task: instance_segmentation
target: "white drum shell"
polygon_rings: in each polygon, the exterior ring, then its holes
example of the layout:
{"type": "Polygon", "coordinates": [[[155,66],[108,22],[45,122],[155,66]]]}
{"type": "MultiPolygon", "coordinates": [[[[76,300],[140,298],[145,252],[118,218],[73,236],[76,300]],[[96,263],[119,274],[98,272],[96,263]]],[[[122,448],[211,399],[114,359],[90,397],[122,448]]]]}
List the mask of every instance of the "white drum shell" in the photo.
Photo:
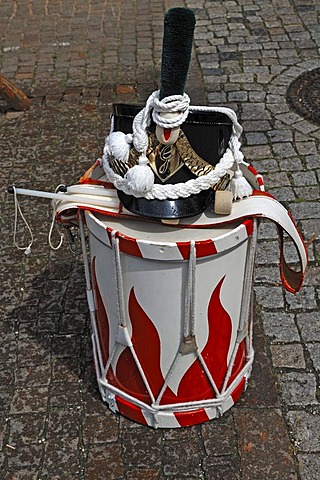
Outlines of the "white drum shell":
{"type": "MultiPolygon", "coordinates": [[[[134,419],[155,427],[176,427],[197,423],[220,415],[234,404],[232,394],[242,382],[241,392],[248,377],[253,357],[249,309],[251,298],[253,260],[256,240],[254,219],[223,228],[178,228],[141,221],[115,219],[87,211],[85,217],[89,235],[91,260],[94,264],[94,286],[98,289],[108,321],[108,345],[103,345],[105,338],[97,327],[97,310],[99,306],[95,295],[95,312],[92,316],[94,349],[98,381],[101,394],[113,410],[117,410],[134,419]],[[245,343],[246,360],[241,363],[241,370],[230,384],[225,379],[210,398],[198,396],[179,400],[179,386],[195,362],[204,362],[200,352],[208,351],[209,337],[213,346],[220,343],[210,337],[210,325],[214,325],[215,319],[207,320],[213,295],[217,296],[219,312],[231,320],[230,338],[225,361],[230,376],[240,341],[245,343]],[[120,358],[125,349],[130,349],[137,358],[139,369],[147,372],[143,382],[147,383],[153,372],[148,365],[141,364],[139,354],[135,352],[133,325],[135,321],[129,307],[132,297],[146,319],[145,342],[156,340],[155,350],[159,349],[159,367],[164,385],[156,391],[147,385],[151,401],[145,401],[108,380],[107,375],[110,368],[115,372],[120,358]],[[194,337],[192,350],[181,355],[185,338],[194,337]],[[165,401],[165,389],[170,389],[173,402],[165,401]],[[186,298],[191,298],[191,306],[186,306],[186,298]],[[102,351],[108,351],[108,358],[104,358],[102,351]],[[184,420],[180,420],[180,413],[186,413],[184,420]],[[121,408],[121,400],[125,403],[126,409],[121,408]],[[153,335],[148,338],[148,328],[153,335]]],[[[214,383],[208,371],[206,381],[214,383]]],[[[209,355],[216,356],[214,350],[209,355]]]]}

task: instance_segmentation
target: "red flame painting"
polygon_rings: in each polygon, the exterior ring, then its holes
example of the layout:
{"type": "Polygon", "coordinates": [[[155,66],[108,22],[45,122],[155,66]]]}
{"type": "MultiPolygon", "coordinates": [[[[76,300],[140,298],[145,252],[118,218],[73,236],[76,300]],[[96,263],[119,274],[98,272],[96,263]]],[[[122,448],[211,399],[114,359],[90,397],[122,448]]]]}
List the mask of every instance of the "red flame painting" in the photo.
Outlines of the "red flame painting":
{"type": "Polygon", "coordinates": [[[92,280],[94,297],[95,305],[95,315],[98,333],[99,333],[99,341],[103,363],[105,365],[109,357],[109,323],[106,310],[101,296],[97,281],[96,274],[96,257],[94,257],[92,261],[92,280]]]}
{"type": "MultiPolygon", "coordinates": [[[[132,287],[129,297],[129,314],[132,325],[132,342],[137,356],[154,398],[157,398],[164,384],[164,378],[160,366],[161,348],[163,348],[157,329],[139,303],[132,287]]],[[[208,340],[201,353],[203,359],[219,391],[221,390],[227,370],[227,359],[232,331],[231,318],[220,302],[220,293],[225,277],[223,277],[213,291],[208,306],[208,340]]],[[[193,362],[180,381],[177,395],[167,386],[160,401],[161,405],[205,400],[215,398],[215,393],[195,351],[193,362]]],[[[115,372],[110,367],[107,373],[107,378],[110,383],[124,392],[150,405],[152,401],[131,351],[130,347],[125,347],[119,357],[115,372]]],[[[109,355],[109,325],[107,315],[97,282],[95,270],[95,258],[92,267],[96,309],[96,316],[103,361],[105,365],[109,355]]],[[[245,364],[245,341],[241,341],[228,384],[229,386],[245,364]]],[[[117,396],[119,410],[124,414],[132,418],[132,409],[135,405],[122,400],[117,396]]],[[[208,418],[203,408],[195,411],[198,421],[193,418],[193,423],[200,423],[208,418]]],[[[244,379],[233,393],[232,397],[235,402],[242,393],[244,386],[244,379]]],[[[146,423],[139,408],[138,408],[134,419],[141,422],[146,423]]],[[[187,424],[183,414],[176,413],[176,417],[180,424],[187,424]]]]}
{"type": "MultiPolygon", "coordinates": [[[[204,361],[219,391],[221,390],[227,370],[227,357],[229,349],[232,330],[231,318],[222,305],[220,301],[220,293],[224,278],[224,276],[214,290],[211,296],[208,307],[208,320],[209,334],[207,342],[201,353],[204,361]]],[[[183,377],[179,385],[177,396],[172,396],[169,389],[167,389],[162,399],[161,404],[191,401],[196,401],[215,398],[215,393],[199,359],[195,357],[195,360],[183,377]]],[[[237,354],[235,363],[229,383],[233,380],[240,369],[240,364],[244,364],[242,355],[237,354]]]]}
{"type": "MultiPolygon", "coordinates": [[[[92,261],[92,282],[94,298],[95,306],[95,314],[96,324],[98,332],[99,338],[99,342],[103,365],[104,366],[106,365],[109,358],[109,323],[108,316],[106,310],[100,291],[97,280],[96,271],[96,257],[94,257],[92,261]]],[[[107,373],[107,378],[110,383],[115,384],[117,381],[112,368],[111,365],[107,373]]]]}
{"type": "MultiPolygon", "coordinates": [[[[132,325],[132,341],[136,353],[154,397],[157,398],[164,383],[164,379],[160,365],[161,343],[158,332],[150,319],[138,302],[133,287],[129,297],[129,313],[132,325]]],[[[207,342],[201,353],[204,361],[218,389],[221,390],[227,370],[227,357],[229,349],[232,330],[231,318],[220,302],[220,293],[224,277],[213,291],[208,307],[208,318],[209,334],[207,342]]],[[[215,393],[198,357],[195,354],[194,361],[181,380],[176,395],[168,386],[161,399],[161,404],[177,403],[215,398],[215,393]]],[[[116,376],[123,389],[135,397],[148,403],[151,401],[129,348],[125,348],[117,363],[116,376]]],[[[231,376],[228,383],[229,385],[245,364],[245,346],[243,341],[239,348],[231,376]]]]}

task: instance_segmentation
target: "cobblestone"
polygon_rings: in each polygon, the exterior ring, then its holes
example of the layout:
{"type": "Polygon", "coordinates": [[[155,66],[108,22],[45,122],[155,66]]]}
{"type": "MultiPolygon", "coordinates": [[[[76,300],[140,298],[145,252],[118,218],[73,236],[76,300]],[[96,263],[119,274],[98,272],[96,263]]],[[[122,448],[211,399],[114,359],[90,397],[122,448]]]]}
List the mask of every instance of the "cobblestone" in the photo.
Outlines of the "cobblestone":
{"type": "MultiPolygon", "coordinates": [[[[93,480],[109,478],[116,480],[242,480],[271,479],[318,480],[320,475],[319,452],[320,289],[319,252],[320,213],[319,200],[319,125],[308,122],[289,109],[285,96],[289,84],[303,72],[319,67],[319,8],[316,0],[236,0],[221,2],[196,0],[90,1],[29,2],[2,0],[0,4],[0,71],[31,97],[32,107],[28,113],[14,112],[0,98],[0,140],[2,155],[0,211],[2,250],[0,254],[1,269],[0,416],[0,462],[5,480],[93,480]],[[45,201],[21,199],[21,204],[36,236],[31,257],[24,256],[12,246],[13,201],[5,192],[9,183],[51,191],[60,183],[74,183],[100,154],[108,128],[112,102],[143,102],[158,85],[164,10],[178,5],[194,8],[197,18],[195,46],[187,89],[193,104],[226,105],[236,110],[244,130],[242,138],[244,156],[264,176],[267,189],[288,206],[307,239],[313,239],[309,246],[310,265],[303,290],[296,296],[284,293],[279,275],[277,233],[271,224],[261,224],[255,279],[255,359],[247,390],[235,407],[221,419],[186,429],[154,431],[138,425],[109,411],[97,391],[92,355],[83,271],[80,258],[74,258],[65,245],[59,252],[51,253],[46,241],[51,212],[45,201]]],[[[21,245],[29,239],[24,232],[17,237],[21,245]]]]}
{"type": "Polygon", "coordinates": [[[297,315],[297,323],[301,333],[302,338],[305,342],[309,342],[316,341],[320,342],[320,316],[319,312],[314,312],[310,313],[308,312],[304,312],[297,315]]]}
{"type": "Polygon", "coordinates": [[[320,343],[307,343],[306,346],[311,358],[313,365],[314,369],[318,372],[320,372],[320,343]]]}
{"type": "Polygon", "coordinates": [[[244,409],[237,412],[236,421],[242,454],[242,463],[243,479],[264,478],[277,479],[285,477],[292,480],[297,478],[292,458],[289,455],[285,460],[281,453],[287,450],[289,440],[286,431],[278,432],[279,424],[278,420],[281,415],[280,411],[274,410],[259,410],[254,413],[250,410],[244,409]],[[279,461],[273,462],[271,467],[268,456],[271,452],[266,446],[272,442],[272,455],[275,460],[279,456],[279,461]],[[264,429],[259,428],[262,422],[264,426],[264,429]]]}
{"type": "Polygon", "coordinates": [[[319,471],[320,471],[320,458],[318,454],[299,454],[298,459],[301,471],[302,477],[305,480],[317,480],[317,476],[319,471]]]}
{"type": "Polygon", "coordinates": [[[261,286],[256,286],[254,289],[256,300],[263,308],[270,309],[283,309],[284,305],[283,292],[281,287],[275,286],[267,286],[269,287],[261,286]]]}
{"type": "Polygon", "coordinates": [[[290,425],[292,430],[292,434],[299,452],[319,452],[320,450],[318,420],[317,410],[313,413],[308,412],[304,411],[290,411],[287,416],[290,425]]]}
{"type": "Polygon", "coordinates": [[[303,347],[299,344],[292,344],[288,345],[271,345],[271,352],[274,366],[280,368],[306,368],[306,364],[304,358],[303,347]]]}
{"type": "Polygon", "coordinates": [[[283,396],[286,398],[286,403],[290,406],[294,406],[311,405],[318,404],[316,397],[316,379],[314,375],[310,373],[291,372],[289,373],[285,373],[279,374],[279,381],[283,396]]]}

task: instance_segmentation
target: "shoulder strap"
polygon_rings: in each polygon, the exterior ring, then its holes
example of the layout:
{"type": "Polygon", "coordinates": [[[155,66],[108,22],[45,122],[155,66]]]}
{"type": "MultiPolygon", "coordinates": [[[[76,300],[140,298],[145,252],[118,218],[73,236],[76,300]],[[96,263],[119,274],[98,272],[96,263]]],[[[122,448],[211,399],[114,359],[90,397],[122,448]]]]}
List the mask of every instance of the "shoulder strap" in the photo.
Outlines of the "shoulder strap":
{"type": "MultiPolygon", "coordinates": [[[[307,250],[301,235],[291,215],[282,204],[281,204],[271,195],[265,192],[259,191],[254,191],[252,195],[239,201],[234,202],[231,214],[227,216],[220,216],[216,215],[212,212],[207,212],[190,223],[190,218],[180,220],[180,224],[173,227],[176,228],[216,228],[249,218],[266,218],[272,221],[277,225],[279,233],[280,249],[280,259],[279,263],[281,280],[283,285],[289,292],[294,293],[298,292],[301,288],[307,267],[308,259],[307,250]],[[285,259],[284,252],[284,232],[288,235],[295,247],[298,255],[300,267],[298,271],[293,270],[288,264],[285,259]]],[[[87,196],[87,203],[85,200],[80,204],[72,199],[72,194],[66,196],[66,200],[61,201],[56,203],[56,212],[58,221],[63,222],[64,214],[74,209],[74,217],[78,209],[85,209],[93,211],[98,211],[107,215],[115,217],[128,218],[134,218],[148,222],[150,220],[144,217],[134,216],[125,210],[122,210],[119,201],[112,198],[108,199],[109,203],[107,205],[107,200],[98,195],[94,196],[93,195],[87,196]]]]}
{"type": "MultiPolygon", "coordinates": [[[[308,259],[308,253],[300,232],[295,223],[289,211],[270,194],[262,191],[254,191],[252,195],[239,201],[233,203],[232,212],[226,217],[219,217],[213,214],[206,216],[205,220],[201,217],[188,228],[211,228],[226,225],[243,219],[252,218],[266,218],[274,222],[277,226],[279,234],[280,248],[280,259],[279,263],[281,280],[284,287],[292,293],[298,292],[301,288],[307,267],[308,259]],[[299,271],[292,270],[285,259],[284,252],[284,232],[288,235],[295,247],[299,258],[299,271]]],[[[185,224],[189,219],[184,219],[180,223],[185,224]]]]}

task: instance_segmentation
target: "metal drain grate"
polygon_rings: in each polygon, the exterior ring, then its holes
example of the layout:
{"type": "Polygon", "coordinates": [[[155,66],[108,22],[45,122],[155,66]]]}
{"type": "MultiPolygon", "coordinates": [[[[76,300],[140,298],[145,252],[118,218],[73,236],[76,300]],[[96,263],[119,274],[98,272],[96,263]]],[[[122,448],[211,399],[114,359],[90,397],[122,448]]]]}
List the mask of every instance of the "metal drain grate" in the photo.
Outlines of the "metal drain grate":
{"type": "Polygon", "coordinates": [[[320,67],[311,71],[304,73],[291,83],[287,92],[287,101],[289,105],[293,110],[304,118],[320,125],[320,67]]]}

